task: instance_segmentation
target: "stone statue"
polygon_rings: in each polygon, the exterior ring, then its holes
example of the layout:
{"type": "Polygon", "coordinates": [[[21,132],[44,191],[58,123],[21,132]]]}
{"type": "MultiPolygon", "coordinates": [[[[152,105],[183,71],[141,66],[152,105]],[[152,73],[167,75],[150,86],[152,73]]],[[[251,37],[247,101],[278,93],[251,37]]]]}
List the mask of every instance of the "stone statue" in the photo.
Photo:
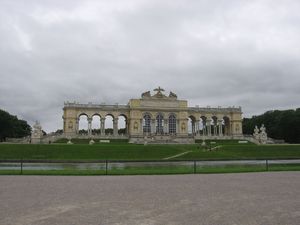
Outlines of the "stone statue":
{"type": "Polygon", "coordinates": [[[263,123],[260,129],[261,133],[260,134],[260,141],[262,144],[266,144],[267,142],[268,137],[267,136],[266,129],[263,123]]]}
{"type": "Polygon", "coordinates": [[[33,126],[33,130],[31,136],[31,143],[35,144],[40,143],[41,143],[42,137],[43,137],[43,133],[42,128],[39,122],[37,120],[33,126]]]}
{"type": "Polygon", "coordinates": [[[162,98],[166,96],[161,92],[166,91],[164,89],[159,86],[159,87],[153,90],[158,92],[153,96],[160,98],[162,98]]]}
{"type": "Polygon", "coordinates": [[[184,122],[182,122],[181,126],[181,130],[184,132],[186,130],[186,126],[184,122]]]}
{"type": "Polygon", "coordinates": [[[255,139],[259,140],[259,130],[257,126],[257,124],[254,129],[254,131],[253,135],[255,139]]]}
{"type": "Polygon", "coordinates": [[[162,94],[162,91],[166,91],[164,89],[159,86],[158,88],[154,89],[154,91],[157,91],[157,94],[162,94]]]}
{"type": "Polygon", "coordinates": [[[266,135],[266,129],[264,125],[265,124],[262,124],[260,129],[261,133],[265,133],[266,135]]]}
{"type": "Polygon", "coordinates": [[[33,126],[34,130],[41,130],[41,126],[39,122],[40,121],[35,121],[35,124],[33,126]]]}
{"type": "Polygon", "coordinates": [[[268,139],[265,126],[264,125],[263,123],[259,129],[257,126],[255,126],[253,135],[255,139],[259,141],[259,143],[264,144],[266,144],[268,139]]]}
{"type": "Polygon", "coordinates": [[[145,91],[147,92],[142,93],[141,97],[142,95],[142,98],[147,97],[151,97],[150,91],[145,91]]]}
{"type": "Polygon", "coordinates": [[[170,91],[169,97],[173,98],[177,98],[177,95],[175,93],[171,92],[170,91]]]}

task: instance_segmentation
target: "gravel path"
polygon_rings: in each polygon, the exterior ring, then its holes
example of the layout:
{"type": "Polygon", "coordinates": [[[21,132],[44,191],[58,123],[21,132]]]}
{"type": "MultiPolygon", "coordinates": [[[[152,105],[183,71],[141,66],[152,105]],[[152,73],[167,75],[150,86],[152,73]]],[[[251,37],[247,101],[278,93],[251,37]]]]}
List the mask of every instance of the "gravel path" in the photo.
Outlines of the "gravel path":
{"type": "Polygon", "coordinates": [[[0,176],[0,225],[111,225],[123,224],[134,225],[167,225],[171,224],[182,225],[290,225],[300,224],[300,172],[272,172],[266,173],[215,174],[211,175],[173,175],[151,176],[9,176],[0,176]]]}

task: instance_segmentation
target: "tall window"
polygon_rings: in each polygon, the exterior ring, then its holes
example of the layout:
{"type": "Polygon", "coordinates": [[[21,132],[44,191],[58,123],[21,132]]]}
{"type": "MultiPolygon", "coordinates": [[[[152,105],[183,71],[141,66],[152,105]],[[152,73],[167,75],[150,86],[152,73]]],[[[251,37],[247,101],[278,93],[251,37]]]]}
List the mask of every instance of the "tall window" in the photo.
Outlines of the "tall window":
{"type": "Polygon", "coordinates": [[[160,134],[164,133],[163,132],[163,116],[160,114],[158,114],[156,118],[157,125],[156,128],[156,132],[160,134]]]}
{"type": "Polygon", "coordinates": [[[169,118],[169,133],[171,134],[175,134],[176,132],[176,119],[175,115],[170,115],[169,118]]]}
{"type": "Polygon", "coordinates": [[[146,133],[150,133],[151,131],[151,118],[149,114],[147,114],[144,116],[143,123],[143,132],[146,133]]]}

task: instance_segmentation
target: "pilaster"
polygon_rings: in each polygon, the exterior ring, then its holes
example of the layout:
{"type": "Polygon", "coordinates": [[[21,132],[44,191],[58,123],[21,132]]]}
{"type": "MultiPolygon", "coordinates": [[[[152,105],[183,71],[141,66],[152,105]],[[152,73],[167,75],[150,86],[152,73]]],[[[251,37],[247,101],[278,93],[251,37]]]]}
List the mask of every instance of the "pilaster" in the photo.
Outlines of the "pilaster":
{"type": "Polygon", "coordinates": [[[118,118],[114,118],[113,121],[113,135],[116,136],[118,135],[118,118]]]}
{"type": "Polygon", "coordinates": [[[105,135],[105,118],[106,117],[100,119],[100,131],[101,135],[105,135]]]}
{"type": "Polygon", "coordinates": [[[207,135],[207,136],[211,136],[211,119],[207,119],[206,121],[207,135]]]}

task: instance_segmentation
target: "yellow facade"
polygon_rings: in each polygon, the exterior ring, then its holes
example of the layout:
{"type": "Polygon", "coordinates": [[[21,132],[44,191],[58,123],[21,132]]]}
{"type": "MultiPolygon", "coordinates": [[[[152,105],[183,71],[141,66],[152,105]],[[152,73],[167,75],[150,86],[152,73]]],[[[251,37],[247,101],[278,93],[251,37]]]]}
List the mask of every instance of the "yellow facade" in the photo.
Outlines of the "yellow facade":
{"type": "Polygon", "coordinates": [[[78,136],[79,122],[79,117],[86,114],[89,124],[89,136],[95,136],[91,131],[91,123],[93,116],[98,115],[101,119],[101,133],[97,135],[101,138],[118,138],[118,118],[121,114],[126,120],[126,134],[121,136],[130,139],[131,142],[141,143],[147,141],[149,142],[154,141],[184,143],[192,143],[195,139],[206,138],[223,138],[242,135],[242,113],[241,108],[231,107],[226,108],[194,107],[188,107],[188,100],[178,100],[177,95],[171,92],[168,96],[163,93],[164,90],[160,88],[155,89],[156,93],[152,96],[150,91],[143,93],[140,99],[130,99],[128,105],[105,105],[91,104],[65,103],[63,110],[64,133],[71,137],[78,136]],[[104,120],[107,115],[113,116],[113,134],[108,137],[105,134],[104,120]]]}

